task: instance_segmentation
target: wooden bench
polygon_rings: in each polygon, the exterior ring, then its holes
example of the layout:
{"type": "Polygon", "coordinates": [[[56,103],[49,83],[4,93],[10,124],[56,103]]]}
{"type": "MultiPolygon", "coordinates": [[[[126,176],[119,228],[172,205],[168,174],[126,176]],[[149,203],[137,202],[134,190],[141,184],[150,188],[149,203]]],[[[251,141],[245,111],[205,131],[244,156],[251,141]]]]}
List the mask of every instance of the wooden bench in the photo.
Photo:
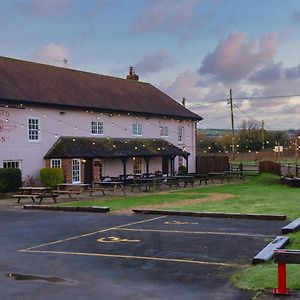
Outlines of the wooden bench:
{"type": "Polygon", "coordinates": [[[66,194],[70,197],[68,198],[72,198],[72,195],[78,195],[78,197],[81,193],[81,191],[71,190],[55,190],[54,192],[59,195],[60,194],[66,194]]]}
{"type": "Polygon", "coordinates": [[[286,264],[300,264],[300,251],[298,250],[291,250],[285,249],[287,250],[278,250],[274,251],[274,260],[278,265],[278,287],[274,289],[273,290],[273,294],[276,295],[290,295],[290,291],[287,289],[286,284],[286,264]]]}
{"type": "Polygon", "coordinates": [[[90,197],[92,197],[92,193],[90,190],[90,184],[74,183],[61,183],[63,184],[59,184],[57,190],[54,192],[61,195],[63,194],[68,195],[71,200],[73,194],[78,196],[77,199],[79,200],[80,195],[85,191],[87,191],[88,192],[90,197]]]}
{"type": "Polygon", "coordinates": [[[57,203],[56,199],[58,196],[58,194],[53,192],[52,188],[48,187],[21,187],[19,188],[21,192],[22,193],[13,195],[13,198],[17,198],[17,203],[20,203],[20,200],[23,199],[31,199],[34,203],[35,201],[35,199],[39,199],[39,203],[41,204],[42,200],[46,198],[52,198],[55,203],[57,203]]]}
{"type": "Polygon", "coordinates": [[[92,189],[90,190],[98,190],[102,191],[103,195],[105,195],[105,191],[109,191],[114,192],[119,189],[120,190],[123,192],[124,196],[126,196],[124,182],[120,181],[102,181],[98,182],[93,182],[92,189]]]}
{"type": "Polygon", "coordinates": [[[13,195],[13,198],[17,198],[17,200],[18,198],[17,203],[20,203],[21,198],[22,199],[26,199],[31,198],[34,203],[35,201],[35,199],[40,197],[38,196],[40,195],[26,194],[16,194],[18,195],[13,195]]]}
{"type": "Polygon", "coordinates": [[[162,182],[164,184],[170,187],[169,188],[170,190],[172,186],[175,186],[177,188],[179,187],[179,183],[178,179],[170,177],[165,178],[162,182]]]}

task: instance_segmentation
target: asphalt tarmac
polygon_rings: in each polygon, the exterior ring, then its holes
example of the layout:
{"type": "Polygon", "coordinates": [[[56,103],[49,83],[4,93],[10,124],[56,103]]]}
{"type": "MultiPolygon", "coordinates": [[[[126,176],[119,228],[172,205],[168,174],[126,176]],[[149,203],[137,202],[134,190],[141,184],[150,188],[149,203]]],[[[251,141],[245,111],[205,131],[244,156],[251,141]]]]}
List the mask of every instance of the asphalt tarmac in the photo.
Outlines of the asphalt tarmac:
{"type": "Polygon", "coordinates": [[[277,236],[286,222],[278,221],[245,220],[146,215],[121,215],[33,211],[14,209],[5,209],[0,211],[0,299],[20,299],[24,300],[45,299],[128,299],[132,300],[145,299],[239,299],[253,299],[254,293],[237,290],[230,283],[230,277],[243,266],[251,263],[252,258],[267,244],[277,236]]]}

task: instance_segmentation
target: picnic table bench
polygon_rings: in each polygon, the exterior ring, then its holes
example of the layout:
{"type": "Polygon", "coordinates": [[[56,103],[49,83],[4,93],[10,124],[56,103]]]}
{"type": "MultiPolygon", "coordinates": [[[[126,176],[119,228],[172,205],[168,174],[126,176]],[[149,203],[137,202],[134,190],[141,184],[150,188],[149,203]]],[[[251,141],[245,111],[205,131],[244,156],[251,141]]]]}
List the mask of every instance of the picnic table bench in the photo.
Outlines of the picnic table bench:
{"type": "Polygon", "coordinates": [[[229,178],[228,174],[227,174],[224,172],[212,172],[208,173],[209,178],[212,180],[212,183],[214,179],[220,179],[221,183],[223,183],[225,178],[226,179],[227,179],[228,184],[229,182],[229,178]]]}
{"type": "Polygon", "coordinates": [[[141,192],[141,188],[144,187],[145,187],[145,191],[151,191],[160,190],[160,185],[163,180],[163,177],[157,177],[153,176],[155,177],[145,177],[126,180],[127,182],[126,184],[131,187],[131,192],[136,186],[141,192]]]}
{"type": "Polygon", "coordinates": [[[184,188],[185,187],[189,184],[190,184],[192,188],[193,187],[196,180],[195,176],[191,175],[178,175],[174,176],[171,176],[176,179],[177,179],[178,183],[178,187],[181,182],[185,183],[184,184],[184,188]]]}
{"type": "Polygon", "coordinates": [[[19,189],[21,193],[19,194],[15,194],[14,193],[13,198],[17,198],[17,203],[20,203],[21,198],[22,199],[31,199],[34,203],[37,198],[39,200],[39,204],[41,204],[42,200],[46,198],[52,198],[55,203],[57,203],[56,199],[59,195],[53,191],[51,187],[20,187],[19,189]]]}
{"type": "Polygon", "coordinates": [[[98,182],[93,182],[92,187],[90,190],[91,194],[92,193],[96,191],[101,191],[105,196],[105,191],[109,191],[114,192],[117,190],[121,190],[123,193],[125,197],[126,195],[124,182],[122,181],[96,181],[98,182]]]}
{"type": "Polygon", "coordinates": [[[204,184],[207,185],[209,180],[211,180],[213,182],[211,178],[208,177],[210,176],[206,173],[196,173],[198,174],[193,174],[193,175],[195,179],[195,180],[199,180],[199,185],[203,184],[202,183],[202,182],[206,183],[204,184]]]}
{"type": "Polygon", "coordinates": [[[90,197],[92,197],[92,194],[90,190],[90,184],[72,183],[63,183],[58,185],[57,190],[55,190],[55,193],[60,194],[64,194],[68,195],[71,200],[72,196],[73,195],[77,195],[79,200],[80,195],[85,191],[87,191],[88,192],[90,197]]]}
{"type": "Polygon", "coordinates": [[[162,183],[170,187],[169,188],[170,190],[172,186],[175,186],[177,188],[179,187],[179,183],[178,178],[175,177],[175,176],[172,176],[168,177],[163,177],[163,179],[162,183]]]}

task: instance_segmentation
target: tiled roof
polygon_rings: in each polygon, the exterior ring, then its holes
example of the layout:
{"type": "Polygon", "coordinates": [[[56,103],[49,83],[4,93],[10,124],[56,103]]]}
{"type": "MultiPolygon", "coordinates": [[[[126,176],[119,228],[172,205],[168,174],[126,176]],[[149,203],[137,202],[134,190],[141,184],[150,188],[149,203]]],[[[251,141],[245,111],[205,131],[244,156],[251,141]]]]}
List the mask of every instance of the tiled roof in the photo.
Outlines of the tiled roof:
{"type": "Polygon", "coordinates": [[[36,63],[2,57],[0,57],[0,100],[35,105],[58,106],[61,108],[75,108],[95,110],[101,110],[109,112],[120,112],[165,116],[197,120],[199,120],[203,118],[190,111],[174,100],[150,84],[141,82],[96,74],[65,68],[57,67],[36,63]]]}
{"type": "Polygon", "coordinates": [[[174,156],[178,155],[185,156],[189,155],[189,153],[162,139],[141,139],[143,138],[135,139],[95,138],[87,137],[60,137],[48,152],[44,158],[48,159],[59,158],[101,158],[128,157],[141,156],[145,157],[162,156],[174,156]]]}

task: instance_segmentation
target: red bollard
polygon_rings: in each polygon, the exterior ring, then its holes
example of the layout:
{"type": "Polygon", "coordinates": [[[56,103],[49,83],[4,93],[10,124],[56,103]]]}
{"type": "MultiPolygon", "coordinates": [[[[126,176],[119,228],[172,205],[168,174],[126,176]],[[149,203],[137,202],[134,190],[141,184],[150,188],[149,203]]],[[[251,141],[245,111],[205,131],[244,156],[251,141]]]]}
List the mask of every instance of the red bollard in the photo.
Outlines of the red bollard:
{"type": "Polygon", "coordinates": [[[286,264],[284,263],[278,263],[278,288],[273,289],[273,294],[276,295],[287,295],[287,296],[291,295],[289,291],[286,287],[286,264]]]}

